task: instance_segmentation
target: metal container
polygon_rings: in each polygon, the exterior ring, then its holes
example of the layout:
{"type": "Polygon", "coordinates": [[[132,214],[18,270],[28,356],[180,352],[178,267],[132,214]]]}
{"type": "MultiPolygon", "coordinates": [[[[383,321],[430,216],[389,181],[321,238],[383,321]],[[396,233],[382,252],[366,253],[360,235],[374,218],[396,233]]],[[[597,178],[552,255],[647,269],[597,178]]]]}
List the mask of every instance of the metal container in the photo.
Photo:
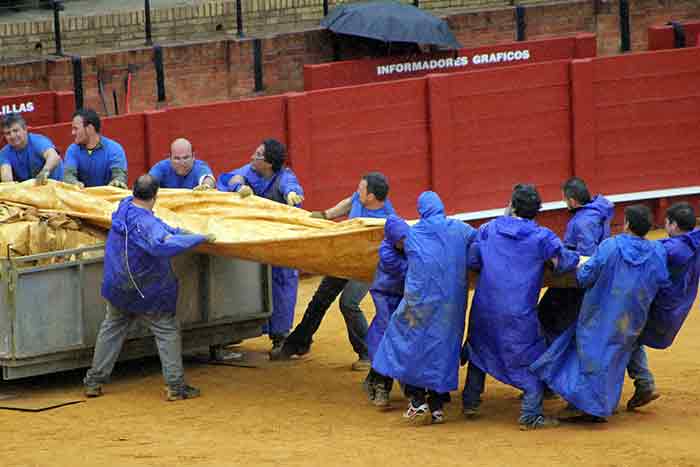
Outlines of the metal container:
{"type": "MultiPolygon", "coordinates": [[[[0,259],[0,365],[3,379],[12,379],[89,366],[100,324],[105,314],[105,302],[100,293],[103,273],[104,245],[26,256],[0,259]]],[[[211,349],[236,341],[261,335],[262,327],[272,312],[270,266],[231,258],[188,253],[174,258],[172,264],[179,281],[177,315],[181,325],[184,352],[205,348],[211,349]]],[[[157,353],[153,337],[145,326],[137,325],[131,329],[119,359],[137,358],[157,353]]]]}

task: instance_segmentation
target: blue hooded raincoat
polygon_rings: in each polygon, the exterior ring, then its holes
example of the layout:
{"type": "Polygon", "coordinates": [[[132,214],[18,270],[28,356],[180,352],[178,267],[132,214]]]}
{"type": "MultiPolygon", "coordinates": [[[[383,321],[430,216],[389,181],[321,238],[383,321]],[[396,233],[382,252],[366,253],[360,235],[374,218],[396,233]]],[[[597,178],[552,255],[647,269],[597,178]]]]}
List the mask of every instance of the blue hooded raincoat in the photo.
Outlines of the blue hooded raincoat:
{"type": "Polygon", "coordinates": [[[550,230],[540,226],[533,221],[509,216],[502,216],[482,226],[472,249],[470,268],[480,271],[470,313],[469,329],[465,352],[467,359],[478,368],[502,382],[530,392],[539,391],[541,383],[528,367],[546,350],[546,344],[539,327],[536,306],[543,279],[545,262],[557,257],[557,272],[572,271],[578,263],[578,254],[565,248],[559,238],[550,230]]]}
{"type": "Polygon", "coordinates": [[[686,234],[666,239],[660,241],[667,253],[668,268],[670,277],[670,286],[661,289],[652,304],[646,325],[640,337],[640,344],[659,349],[668,348],[673,342],[690,311],[697,295],[700,276],[700,230],[695,230],[686,234]]]}
{"type": "Polygon", "coordinates": [[[592,256],[601,242],[610,237],[610,224],[614,214],[614,204],[601,195],[597,195],[588,203],[577,209],[567,225],[563,241],[566,248],[573,250],[584,256],[592,256]]]}
{"type": "Polygon", "coordinates": [[[175,313],[178,293],[178,284],[170,263],[170,258],[202,243],[206,238],[201,235],[181,234],[179,229],[172,228],[147,210],[133,204],[133,197],[128,197],[120,202],[118,209],[112,214],[112,225],[106,242],[104,272],[101,295],[119,310],[132,313],[149,313],[160,312],[175,313]]]}
{"type": "MultiPolygon", "coordinates": [[[[241,175],[256,195],[262,197],[285,204],[287,196],[291,191],[303,196],[304,192],[295,175],[289,168],[284,167],[269,178],[265,178],[253,169],[250,163],[242,167],[221,175],[217,182],[217,189],[221,191],[236,191],[240,188],[240,184],[228,185],[230,179],[236,175],[241,175]]],[[[273,312],[268,324],[264,327],[264,331],[271,335],[280,335],[288,333],[292,326],[297,296],[299,278],[297,269],[279,267],[273,266],[272,271],[272,278],[273,312]]]]}
{"type": "Polygon", "coordinates": [[[380,373],[410,385],[444,393],[457,389],[460,347],[464,329],[468,280],[467,269],[469,246],[477,232],[467,224],[445,217],[443,204],[435,192],[424,192],[418,199],[419,222],[411,228],[404,244],[404,248],[408,261],[404,295],[397,309],[391,317],[388,327],[373,360],[373,368],[380,373]]]}
{"type": "Polygon", "coordinates": [[[393,215],[387,218],[384,229],[385,237],[379,248],[379,262],[375,273],[375,277],[370,289],[370,293],[375,305],[375,316],[368,330],[366,339],[370,361],[374,356],[388,325],[391,316],[398,306],[404,294],[404,284],[408,264],[405,254],[394,246],[397,242],[406,237],[410,229],[409,225],[399,217],[393,215]]]}
{"type": "Polygon", "coordinates": [[[580,286],[587,289],[577,323],[555,340],[545,354],[530,367],[553,390],[569,402],[586,413],[600,417],[606,417],[612,414],[619,401],[624,380],[625,370],[645,324],[650,306],[659,289],[667,284],[666,252],[662,245],[630,235],[622,234],[603,242],[596,253],[577,271],[577,279],[580,286]]]}

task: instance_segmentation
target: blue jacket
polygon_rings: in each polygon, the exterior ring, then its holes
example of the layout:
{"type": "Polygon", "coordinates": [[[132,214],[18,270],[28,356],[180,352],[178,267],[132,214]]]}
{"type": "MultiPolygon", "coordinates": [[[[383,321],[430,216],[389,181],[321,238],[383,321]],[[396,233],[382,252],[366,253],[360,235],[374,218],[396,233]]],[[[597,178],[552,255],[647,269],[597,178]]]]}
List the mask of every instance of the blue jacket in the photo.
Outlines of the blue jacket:
{"type": "Polygon", "coordinates": [[[470,267],[480,272],[471,309],[466,351],[466,358],[474,365],[498,380],[526,391],[537,391],[541,384],[528,367],[546,350],[545,340],[540,330],[536,309],[537,302],[542,285],[545,262],[554,258],[558,260],[556,272],[566,272],[575,269],[579,259],[578,254],[565,248],[557,236],[550,230],[540,226],[533,221],[509,216],[502,216],[482,226],[474,244],[470,267]]]}
{"type": "Polygon", "coordinates": [[[645,328],[640,337],[640,343],[653,348],[662,349],[669,347],[673,342],[690,311],[697,295],[700,276],[700,229],[685,234],[659,241],[666,249],[670,281],[670,285],[661,289],[652,304],[645,328]]]}
{"type": "Polygon", "coordinates": [[[469,246],[477,232],[469,225],[453,219],[445,218],[443,204],[435,192],[424,192],[418,199],[419,222],[411,228],[404,244],[404,248],[408,261],[408,268],[405,282],[404,297],[391,317],[389,324],[372,363],[375,370],[384,375],[392,377],[404,383],[442,393],[457,389],[460,350],[464,329],[468,280],[467,269],[469,246]]]}
{"type": "Polygon", "coordinates": [[[614,212],[614,205],[601,195],[597,195],[588,203],[575,210],[573,216],[567,224],[566,231],[563,240],[565,247],[575,251],[584,256],[590,256],[594,254],[599,244],[604,240],[610,237],[610,225],[614,212]]]}
{"type": "Polygon", "coordinates": [[[66,152],[65,161],[65,169],[72,168],[77,170],[77,179],[87,187],[102,186],[108,185],[112,179],[112,169],[117,167],[127,172],[127,161],[125,153],[121,145],[115,141],[100,134],[100,141],[97,147],[90,153],[85,146],[75,144],[71,144],[66,152]]]}
{"type": "Polygon", "coordinates": [[[374,356],[388,325],[390,317],[398,306],[404,294],[404,284],[408,263],[403,251],[396,249],[395,244],[407,236],[410,228],[404,220],[397,216],[389,216],[384,227],[385,237],[379,246],[379,259],[374,280],[370,288],[370,293],[375,305],[375,316],[368,330],[366,338],[370,360],[374,356]]]}
{"type": "Polygon", "coordinates": [[[199,159],[195,159],[192,168],[189,173],[184,176],[178,175],[173,168],[170,160],[166,159],[157,163],[150,169],[149,174],[158,178],[161,187],[165,188],[186,189],[191,189],[199,185],[202,178],[207,175],[211,175],[213,178],[213,173],[207,163],[199,159]]]}
{"type": "Polygon", "coordinates": [[[591,415],[606,417],[612,414],[620,399],[626,368],[646,321],[651,303],[660,288],[667,285],[666,251],[661,244],[625,234],[604,241],[594,255],[577,271],[577,279],[580,286],[587,289],[576,326],[572,326],[554,341],[545,354],[530,367],[549,387],[573,405],[591,415]]]}
{"type": "MultiPolygon", "coordinates": [[[[56,148],[49,138],[39,134],[28,133],[26,146],[22,150],[17,150],[8,144],[0,150],[0,165],[9,164],[12,168],[14,181],[22,182],[36,177],[47,161],[43,156],[47,149],[56,148]]],[[[58,165],[50,172],[49,178],[60,181],[63,180],[63,163],[61,160],[58,165]]]]}
{"type": "Polygon", "coordinates": [[[126,312],[137,313],[167,312],[173,314],[176,310],[178,284],[170,263],[170,258],[202,243],[206,238],[201,235],[185,235],[178,229],[170,227],[151,212],[133,204],[133,197],[128,197],[121,201],[118,208],[112,215],[112,226],[109,232],[105,248],[104,273],[102,288],[102,296],[118,309],[126,312]]]}
{"type": "Polygon", "coordinates": [[[298,181],[296,176],[291,169],[284,167],[269,178],[265,178],[260,174],[254,170],[251,164],[246,164],[244,166],[227,173],[222,174],[217,181],[217,189],[221,191],[235,192],[240,188],[241,184],[228,185],[229,180],[236,175],[242,176],[247,184],[251,187],[255,195],[283,203],[286,203],[287,196],[291,191],[303,196],[303,189],[298,181]]]}

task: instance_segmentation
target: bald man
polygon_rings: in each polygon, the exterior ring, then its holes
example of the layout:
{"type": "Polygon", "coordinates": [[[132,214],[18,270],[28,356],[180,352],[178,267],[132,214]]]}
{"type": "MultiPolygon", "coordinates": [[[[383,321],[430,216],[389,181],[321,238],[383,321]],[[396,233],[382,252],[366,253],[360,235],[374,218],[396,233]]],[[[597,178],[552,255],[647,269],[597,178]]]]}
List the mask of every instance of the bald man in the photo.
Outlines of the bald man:
{"type": "Polygon", "coordinates": [[[178,138],[172,142],[170,157],[159,162],[150,169],[149,174],[157,178],[162,188],[170,188],[203,190],[214,189],[216,185],[216,181],[211,169],[204,161],[196,159],[190,142],[186,139],[182,138],[178,138]]]}

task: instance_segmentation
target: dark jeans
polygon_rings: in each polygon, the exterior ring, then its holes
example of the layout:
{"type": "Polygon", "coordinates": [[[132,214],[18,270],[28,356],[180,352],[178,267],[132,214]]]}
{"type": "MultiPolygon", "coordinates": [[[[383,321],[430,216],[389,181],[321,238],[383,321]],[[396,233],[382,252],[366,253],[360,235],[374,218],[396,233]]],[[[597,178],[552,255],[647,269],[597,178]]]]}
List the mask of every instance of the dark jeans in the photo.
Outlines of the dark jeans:
{"type": "Polygon", "coordinates": [[[367,381],[372,385],[377,387],[381,387],[387,391],[387,392],[391,392],[393,385],[393,378],[383,375],[375,370],[374,368],[371,368],[369,372],[367,377],[367,381]]]}
{"type": "Polygon", "coordinates": [[[368,324],[359,306],[369,289],[369,284],[357,281],[344,279],[330,276],[325,276],[306,309],[302,320],[287,338],[284,345],[285,351],[290,354],[302,354],[308,352],[311,345],[313,336],[318,329],[329,307],[340,293],[340,309],[346,324],[349,340],[354,350],[361,359],[368,359],[368,353],[366,339],[368,324]]]}
{"type": "Polygon", "coordinates": [[[431,411],[442,410],[444,402],[448,399],[448,394],[444,393],[439,393],[435,391],[406,384],[404,388],[405,395],[411,400],[411,404],[416,408],[425,403],[427,397],[427,402],[431,411]]]}

